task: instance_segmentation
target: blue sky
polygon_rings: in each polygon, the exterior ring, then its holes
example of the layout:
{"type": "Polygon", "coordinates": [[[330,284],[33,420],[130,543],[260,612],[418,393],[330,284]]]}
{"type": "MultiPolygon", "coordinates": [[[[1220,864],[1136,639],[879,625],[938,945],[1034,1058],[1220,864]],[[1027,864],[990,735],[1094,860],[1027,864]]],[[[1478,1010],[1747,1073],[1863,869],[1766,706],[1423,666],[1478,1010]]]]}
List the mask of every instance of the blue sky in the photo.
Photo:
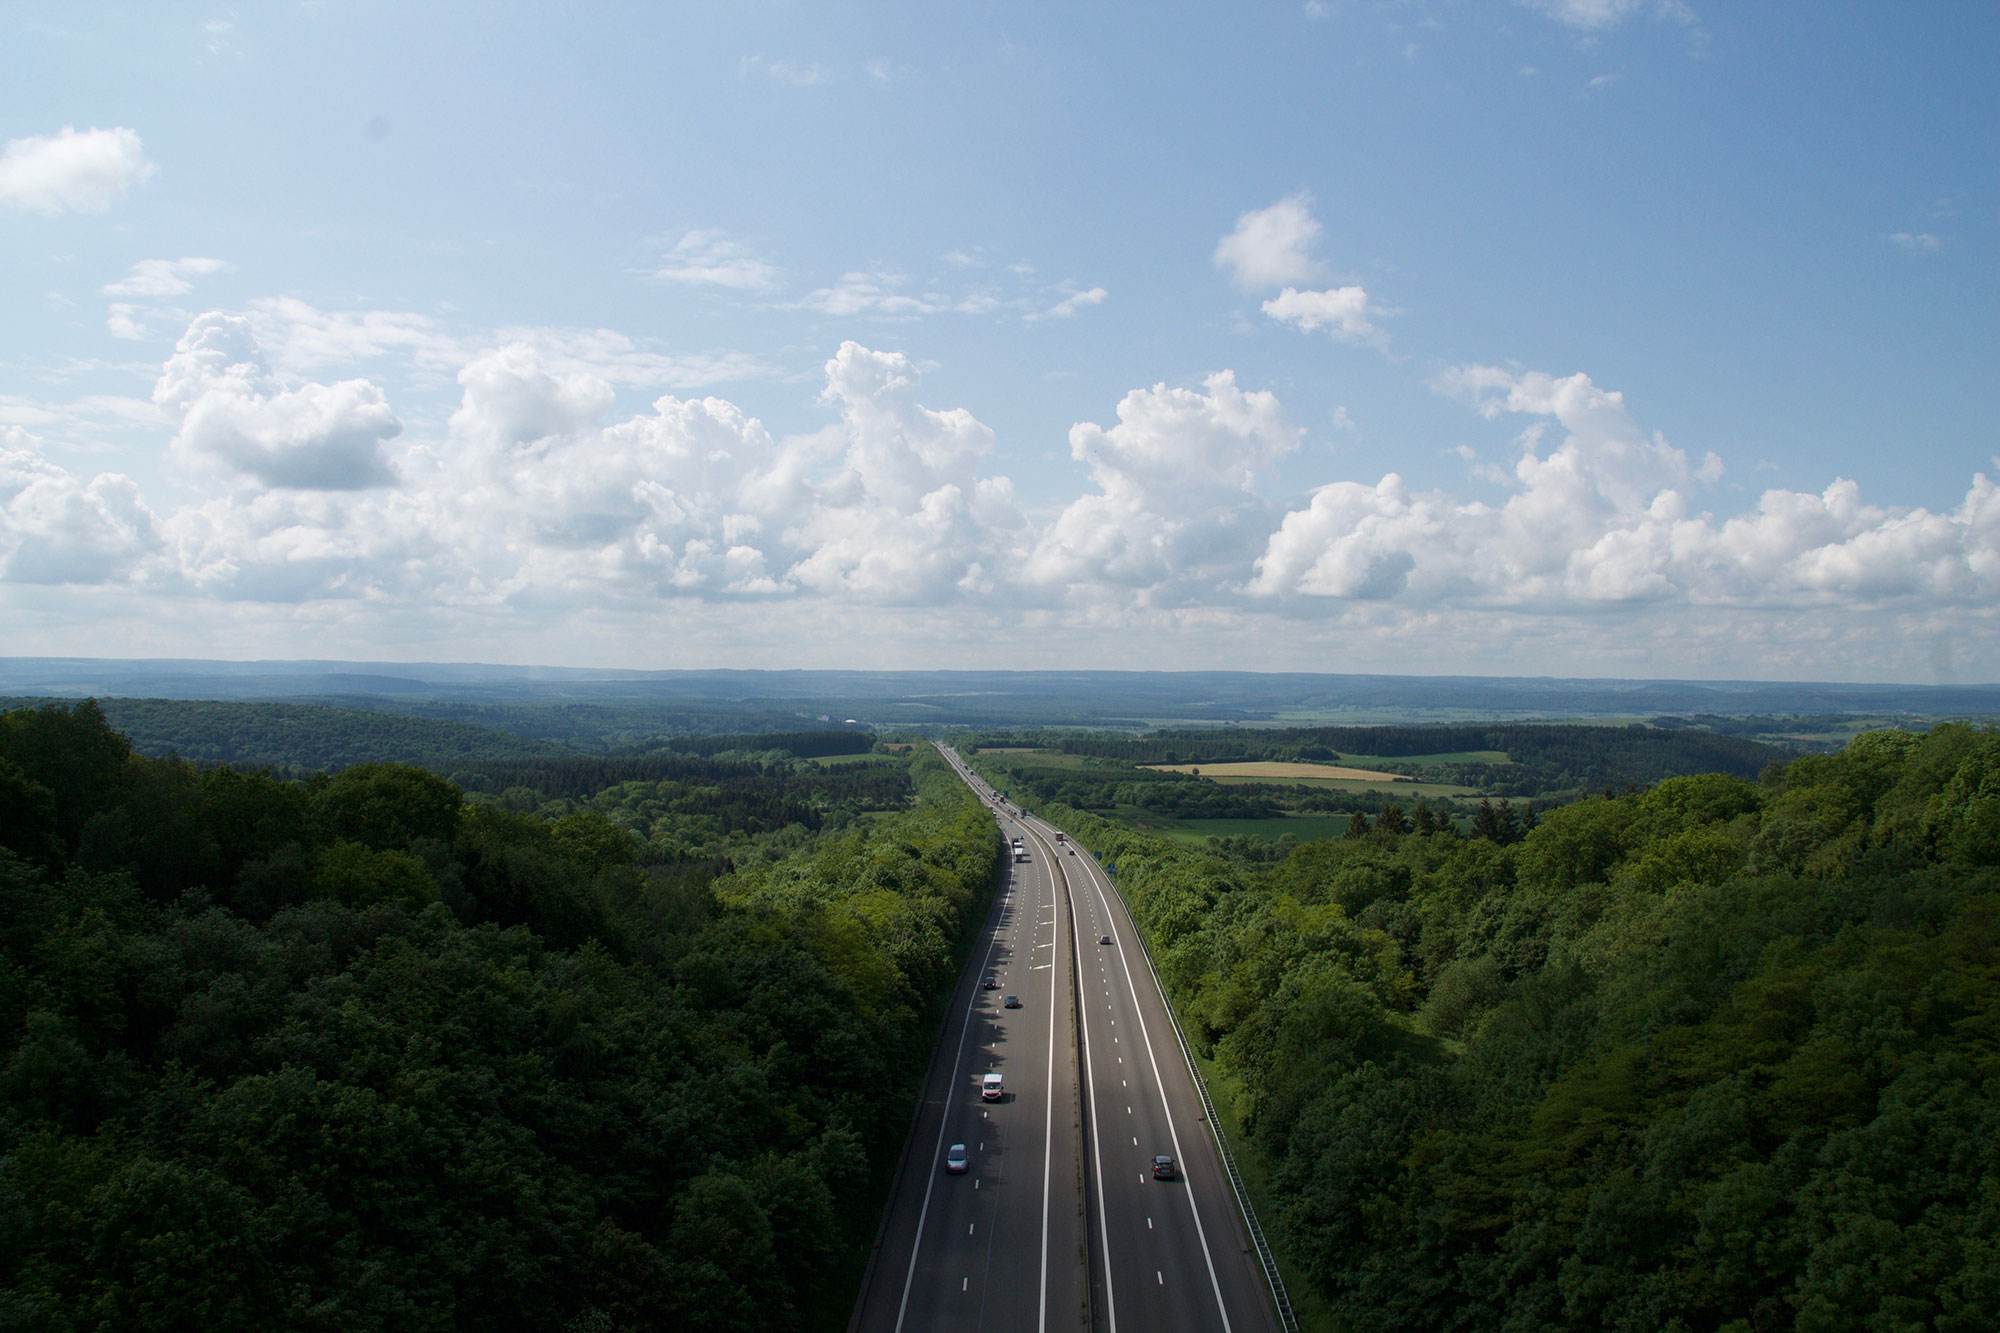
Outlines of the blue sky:
{"type": "Polygon", "coordinates": [[[451,659],[633,666],[1130,666],[1943,681],[1993,680],[2000,657],[2000,433],[1995,430],[2000,9],[1983,5],[1724,6],[1647,0],[1327,4],[1261,6],[597,5],[7,6],[0,14],[0,508],[0,613],[12,653],[451,659]]]}

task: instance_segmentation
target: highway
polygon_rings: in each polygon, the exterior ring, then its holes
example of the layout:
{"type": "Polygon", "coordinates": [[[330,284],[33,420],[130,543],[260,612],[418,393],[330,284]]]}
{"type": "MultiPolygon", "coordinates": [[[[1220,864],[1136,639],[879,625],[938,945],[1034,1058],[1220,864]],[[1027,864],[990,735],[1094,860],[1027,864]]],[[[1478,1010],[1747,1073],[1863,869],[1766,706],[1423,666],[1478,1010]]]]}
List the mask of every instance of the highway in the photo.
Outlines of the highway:
{"type": "Polygon", "coordinates": [[[1022,837],[1029,861],[1012,865],[958,986],[851,1330],[1001,1329],[1200,1330],[1258,1333],[1279,1328],[1179,1045],[1126,909],[1093,856],[1057,839],[1054,828],[1009,808],[947,748],[944,755],[996,814],[1005,838],[1022,837]],[[1002,1073],[1008,1095],[998,1105],[981,1102],[978,1081],[989,1071],[1002,1073]],[[965,1142],[971,1161],[965,1176],[943,1173],[946,1147],[965,1142]],[[1158,1153],[1175,1158],[1177,1178],[1156,1181],[1151,1164],[1158,1153]],[[1020,1010],[1001,1007],[1007,993],[1021,996],[1020,1010]]]}
{"type": "Polygon", "coordinates": [[[1067,897],[1048,857],[1008,865],[1007,878],[958,985],[852,1328],[873,1333],[913,1330],[1072,1330],[1089,1328],[1075,1040],[1074,941],[1067,897]],[[944,1174],[945,1151],[953,1143],[965,1143],[970,1165],[965,1175],[944,1174]],[[997,1071],[1006,1092],[997,1104],[982,1101],[979,1081],[997,1071]],[[1020,997],[1019,1009],[1003,1008],[1008,993],[1020,997]]]}

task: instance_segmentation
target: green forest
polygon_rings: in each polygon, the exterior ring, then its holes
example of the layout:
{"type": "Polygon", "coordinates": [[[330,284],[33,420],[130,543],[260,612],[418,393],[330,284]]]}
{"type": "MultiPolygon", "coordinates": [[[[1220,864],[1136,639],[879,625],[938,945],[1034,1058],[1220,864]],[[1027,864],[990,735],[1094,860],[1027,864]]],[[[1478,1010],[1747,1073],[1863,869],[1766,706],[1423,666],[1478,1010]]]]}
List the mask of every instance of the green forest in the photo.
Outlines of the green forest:
{"type": "Polygon", "coordinates": [[[372,762],[301,780],[139,755],[91,703],[0,714],[0,1329],[795,1329],[844,1325],[935,1031],[935,1016],[994,883],[1000,852],[992,821],[931,751],[845,770],[695,757],[670,770],[612,772],[603,787],[560,765],[498,767],[474,794],[422,768],[372,762]]]}
{"type": "MultiPolygon", "coordinates": [[[[1641,792],[1593,796],[1550,811],[1515,841],[1364,821],[1353,837],[1300,845],[1275,864],[1190,845],[1060,805],[1043,810],[1105,858],[1142,923],[1168,990],[1269,1177],[1266,1218],[1290,1266],[1341,1330],[1990,1330],[2000,1301],[2000,734],[1949,724],[1924,734],[1881,730],[1746,778],[1716,774],[1671,778],[1641,792]]],[[[979,762],[1004,779],[999,754],[979,762]]]]}
{"type": "MultiPolygon", "coordinates": [[[[729,714],[715,731],[688,734],[706,715],[667,708],[621,709],[555,704],[491,706],[436,704],[428,714],[394,701],[365,701],[368,706],[336,706],[318,702],[109,698],[95,705],[138,753],[251,770],[268,767],[287,777],[337,771],[363,763],[396,762],[423,767],[481,789],[480,773],[578,755],[627,757],[660,753],[706,757],[725,755],[809,758],[867,752],[874,744],[873,734],[851,728],[790,729],[756,732],[729,729],[746,718],[729,714]]],[[[0,710],[42,707],[47,698],[0,698],[0,710]]]]}
{"type": "Polygon", "coordinates": [[[1054,803],[1129,823],[1171,828],[1175,821],[1281,821],[1289,814],[1352,813],[1398,821],[1409,816],[1455,823],[1461,830],[1491,833],[1478,822],[1496,816],[1481,803],[1503,802],[1498,819],[1532,821],[1535,810],[1596,793],[1635,791],[1667,778],[1717,772],[1749,779],[1794,753],[1752,740],[1690,729],[1564,724],[1492,724],[1437,726],[1171,730],[1136,736],[1109,732],[988,732],[967,740],[967,748],[992,747],[981,758],[998,785],[1038,803],[1054,803]],[[1247,761],[1354,763],[1384,775],[1377,787],[1349,781],[1333,787],[1283,779],[1219,783],[1200,776],[1146,765],[1211,765],[1247,761]]]}

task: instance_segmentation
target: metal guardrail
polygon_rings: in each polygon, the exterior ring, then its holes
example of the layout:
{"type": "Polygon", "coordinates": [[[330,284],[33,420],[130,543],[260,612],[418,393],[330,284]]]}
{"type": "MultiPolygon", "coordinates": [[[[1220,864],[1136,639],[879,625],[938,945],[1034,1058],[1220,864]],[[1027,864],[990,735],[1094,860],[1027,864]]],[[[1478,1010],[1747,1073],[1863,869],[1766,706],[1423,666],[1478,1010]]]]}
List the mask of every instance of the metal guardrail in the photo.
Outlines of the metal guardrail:
{"type": "Polygon", "coordinates": [[[1275,1307],[1286,1333],[1297,1333],[1299,1326],[1274,1255],[1257,1217],[1233,1154],[1229,1147],[1204,1078],[1187,1041],[1170,996],[1159,977],[1142,931],[1139,943],[1149,971],[1166,1010],[1236,1197],[1241,1215],[1254,1246],[1271,1291],[1275,1307]]]}

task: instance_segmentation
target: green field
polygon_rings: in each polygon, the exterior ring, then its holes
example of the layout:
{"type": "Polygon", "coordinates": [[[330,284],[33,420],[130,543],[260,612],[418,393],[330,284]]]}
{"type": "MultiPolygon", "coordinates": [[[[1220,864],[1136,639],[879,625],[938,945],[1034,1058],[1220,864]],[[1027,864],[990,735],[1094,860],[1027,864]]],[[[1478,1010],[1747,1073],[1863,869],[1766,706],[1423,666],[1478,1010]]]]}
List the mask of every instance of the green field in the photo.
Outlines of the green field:
{"type": "Polygon", "coordinates": [[[1353,794],[1374,791],[1404,799],[1475,796],[1479,789],[1451,784],[1407,780],[1389,781],[1387,775],[1382,779],[1283,779],[1228,777],[1209,778],[1205,772],[1203,778],[1221,785],[1277,785],[1318,788],[1353,794]]]}
{"type": "Polygon", "coordinates": [[[904,761],[898,755],[870,754],[828,756],[812,758],[807,762],[824,769],[831,769],[900,764],[904,761]]]}
{"type": "Polygon", "coordinates": [[[1344,754],[1341,762],[1351,764],[1367,760],[1424,766],[1442,764],[1502,764],[1510,762],[1507,752],[1496,750],[1480,750],[1392,756],[1375,756],[1356,754],[1344,754]]]}

